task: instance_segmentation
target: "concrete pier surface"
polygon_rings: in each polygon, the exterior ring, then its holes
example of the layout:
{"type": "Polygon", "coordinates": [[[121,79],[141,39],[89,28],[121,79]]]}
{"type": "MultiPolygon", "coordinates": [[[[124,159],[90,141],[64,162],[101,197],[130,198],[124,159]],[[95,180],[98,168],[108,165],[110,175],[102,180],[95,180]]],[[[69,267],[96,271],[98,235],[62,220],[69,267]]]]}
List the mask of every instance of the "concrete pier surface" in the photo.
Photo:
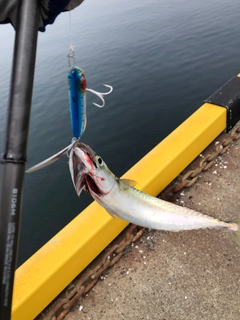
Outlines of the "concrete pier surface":
{"type": "MultiPolygon", "coordinates": [[[[128,247],[119,261],[111,268],[106,271],[94,287],[85,297],[80,299],[65,317],[64,320],[125,320],[136,319],[177,320],[184,319],[198,320],[202,319],[207,320],[240,320],[240,247],[235,243],[229,231],[205,229],[195,231],[171,232],[146,230],[141,238],[136,242],[128,247]]],[[[212,167],[201,175],[192,187],[183,189],[176,203],[227,221],[240,217],[240,140],[236,140],[231,145],[228,151],[216,159],[212,167]]],[[[216,143],[228,135],[223,132],[184,172],[192,168],[196,168],[202,157],[213,150],[216,143]]],[[[37,319],[44,319],[45,310],[37,319]]]]}

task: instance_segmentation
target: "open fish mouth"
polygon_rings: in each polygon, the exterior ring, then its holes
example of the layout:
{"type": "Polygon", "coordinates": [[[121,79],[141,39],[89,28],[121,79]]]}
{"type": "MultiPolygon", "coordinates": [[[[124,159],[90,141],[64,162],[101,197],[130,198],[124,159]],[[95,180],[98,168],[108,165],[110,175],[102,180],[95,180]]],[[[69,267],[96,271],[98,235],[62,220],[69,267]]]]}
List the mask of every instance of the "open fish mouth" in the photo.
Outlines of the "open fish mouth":
{"type": "Polygon", "coordinates": [[[97,195],[100,196],[103,194],[99,188],[98,187],[94,180],[92,179],[90,175],[86,174],[82,174],[82,175],[78,181],[74,185],[77,195],[80,196],[82,190],[83,190],[88,193],[91,194],[91,192],[93,192],[97,195]]]}
{"type": "Polygon", "coordinates": [[[74,187],[78,196],[80,196],[80,195],[83,189],[84,190],[90,194],[92,190],[96,195],[100,195],[102,194],[101,190],[100,190],[92,177],[90,172],[83,160],[82,161],[75,149],[79,149],[86,154],[92,165],[96,168],[95,152],[88,146],[85,144],[81,142],[77,142],[70,152],[69,163],[69,167],[74,187]]]}
{"type": "Polygon", "coordinates": [[[96,154],[89,146],[81,142],[77,142],[74,146],[72,150],[74,151],[75,148],[79,148],[80,149],[90,158],[92,162],[95,166],[96,168],[96,162],[95,158],[96,154]]]}
{"type": "Polygon", "coordinates": [[[86,174],[87,175],[84,175],[85,184],[84,186],[84,190],[89,193],[93,192],[97,195],[99,196],[103,195],[103,193],[98,187],[94,180],[91,176],[86,174]]]}
{"type": "Polygon", "coordinates": [[[72,180],[74,187],[78,195],[79,196],[82,190],[85,189],[85,176],[86,168],[83,162],[78,158],[74,152],[74,150],[71,150],[70,152],[69,163],[69,167],[72,180]]]}

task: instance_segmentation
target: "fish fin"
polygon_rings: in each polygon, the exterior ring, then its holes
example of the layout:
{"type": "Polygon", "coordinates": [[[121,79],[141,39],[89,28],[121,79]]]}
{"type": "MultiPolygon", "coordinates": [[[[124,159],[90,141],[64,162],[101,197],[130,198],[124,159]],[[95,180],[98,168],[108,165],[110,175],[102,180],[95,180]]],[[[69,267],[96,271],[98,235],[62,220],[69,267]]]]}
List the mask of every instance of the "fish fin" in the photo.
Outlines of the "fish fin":
{"type": "Polygon", "coordinates": [[[110,215],[113,219],[116,219],[116,214],[113,210],[105,208],[106,210],[110,215]]]}
{"type": "Polygon", "coordinates": [[[129,186],[133,187],[138,183],[134,180],[128,179],[119,179],[122,181],[129,185],[129,186]]]}
{"type": "Polygon", "coordinates": [[[239,246],[240,246],[240,218],[233,220],[232,222],[236,224],[238,226],[238,230],[237,231],[233,231],[232,234],[234,239],[239,246]]]}

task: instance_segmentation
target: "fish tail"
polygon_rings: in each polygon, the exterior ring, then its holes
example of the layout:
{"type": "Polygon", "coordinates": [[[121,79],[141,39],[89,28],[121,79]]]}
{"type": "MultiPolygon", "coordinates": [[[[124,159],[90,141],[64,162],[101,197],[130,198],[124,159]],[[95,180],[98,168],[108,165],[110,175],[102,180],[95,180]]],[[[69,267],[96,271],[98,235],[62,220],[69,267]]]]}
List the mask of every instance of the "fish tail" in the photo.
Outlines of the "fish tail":
{"type": "Polygon", "coordinates": [[[234,231],[232,228],[229,230],[233,231],[231,233],[234,239],[239,246],[240,246],[240,218],[236,219],[231,222],[234,223],[236,227],[237,228],[233,228],[235,229],[234,231]]]}

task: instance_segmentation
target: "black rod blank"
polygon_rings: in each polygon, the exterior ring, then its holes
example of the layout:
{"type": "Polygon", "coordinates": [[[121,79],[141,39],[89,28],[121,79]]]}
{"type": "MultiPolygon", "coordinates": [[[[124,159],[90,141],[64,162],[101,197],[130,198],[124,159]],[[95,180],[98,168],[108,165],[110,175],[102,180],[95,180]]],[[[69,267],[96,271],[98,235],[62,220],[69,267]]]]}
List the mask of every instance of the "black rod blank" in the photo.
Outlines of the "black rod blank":
{"type": "Polygon", "coordinates": [[[35,63],[39,18],[39,2],[31,0],[24,0],[19,1],[18,18],[16,29],[12,69],[8,108],[8,116],[4,144],[4,148],[0,163],[0,281],[0,319],[6,320],[11,319],[12,295],[18,248],[18,243],[22,205],[23,186],[27,147],[28,135],[35,63]]]}

